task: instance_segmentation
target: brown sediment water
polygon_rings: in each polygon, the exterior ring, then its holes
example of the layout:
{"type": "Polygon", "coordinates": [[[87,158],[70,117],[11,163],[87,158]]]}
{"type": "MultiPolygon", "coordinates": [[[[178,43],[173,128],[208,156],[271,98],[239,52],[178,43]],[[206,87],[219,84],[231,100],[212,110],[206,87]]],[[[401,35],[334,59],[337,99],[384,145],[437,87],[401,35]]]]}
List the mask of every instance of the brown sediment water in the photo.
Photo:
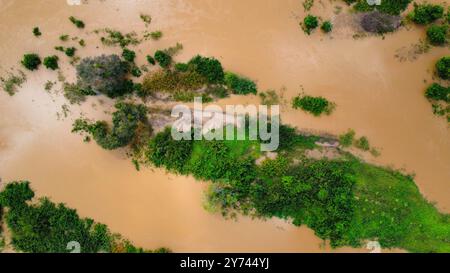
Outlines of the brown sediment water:
{"type": "MultiPolygon", "coordinates": [[[[318,118],[292,109],[288,103],[281,107],[283,121],[301,128],[339,134],[352,127],[360,135],[364,135],[382,152],[378,158],[366,157],[372,162],[416,173],[416,181],[422,193],[443,211],[450,213],[450,131],[445,120],[434,116],[430,105],[423,96],[423,89],[431,82],[433,65],[438,58],[448,53],[448,48],[434,48],[414,61],[399,62],[394,56],[399,48],[407,47],[426,35],[421,28],[403,29],[391,35],[353,39],[350,30],[338,24],[334,34],[324,35],[318,31],[309,36],[304,35],[298,24],[304,13],[301,1],[235,0],[93,1],[81,6],[68,6],[65,1],[26,1],[0,0],[0,74],[13,66],[19,67],[18,62],[24,52],[35,52],[43,56],[54,54],[53,46],[76,45],[80,57],[116,52],[121,49],[102,46],[93,29],[108,27],[125,32],[134,30],[140,33],[147,28],[139,17],[140,13],[150,14],[153,18],[148,30],[162,30],[164,37],[158,41],[148,41],[136,47],[138,64],[144,64],[146,55],[180,42],[185,47],[175,60],[184,62],[196,54],[218,57],[226,69],[256,79],[260,90],[285,88],[284,97],[288,102],[303,89],[310,95],[321,95],[336,103],[337,107],[332,115],[318,118]],[[80,48],[75,41],[62,42],[57,39],[62,33],[80,37],[86,41],[86,48],[80,48]],[[67,19],[71,14],[86,22],[86,29],[78,30],[67,19]],[[36,39],[31,32],[33,26],[39,26],[43,35],[36,39]]],[[[245,217],[229,221],[202,208],[202,193],[206,185],[191,178],[172,175],[162,170],[143,169],[138,173],[123,151],[104,151],[94,143],[84,144],[80,136],[70,133],[72,121],[82,112],[89,118],[107,118],[112,104],[108,99],[91,98],[81,106],[71,106],[67,118],[60,108],[65,102],[61,94],[48,94],[43,87],[47,80],[57,81],[56,73],[41,68],[38,72],[27,73],[28,80],[13,98],[0,91],[0,176],[3,181],[30,179],[39,196],[49,196],[57,202],[64,202],[78,210],[80,214],[108,224],[113,231],[121,233],[138,245],[150,248],[166,246],[176,251],[242,251],[309,252],[330,251],[307,227],[298,228],[278,219],[264,221],[245,217]]],[[[317,1],[311,12],[336,21],[342,17],[333,13],[333,6],[342,4],[317,1]]],[[[257,96],[233,97],[219,103],[259,103],[257,96]]],[[[74,80],[74,68],[66,63],[61,69],[69,81],[74,80]]],[[[334,251],[369,251],[364,249],[343,248],[334,251]]]]}

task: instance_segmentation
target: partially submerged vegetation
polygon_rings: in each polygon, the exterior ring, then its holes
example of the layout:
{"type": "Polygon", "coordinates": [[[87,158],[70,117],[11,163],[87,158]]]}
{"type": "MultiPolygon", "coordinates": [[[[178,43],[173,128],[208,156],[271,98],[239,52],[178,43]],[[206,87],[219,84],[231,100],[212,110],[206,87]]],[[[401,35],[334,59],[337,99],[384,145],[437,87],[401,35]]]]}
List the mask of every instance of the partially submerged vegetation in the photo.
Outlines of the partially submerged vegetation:
{"type": "MultiPolygon", "coordinates": [[[[428,87],[425,92],[425,96],[430,102],[432,106],[433,112],[436,115],[445,117],[450,124],[450,86],[448,86],[448,83],[443,83],[444,85],[435,82],[428,87]]],[[[443,82],[450,80],[450,56],[444,56],[436,62],[435,66],[436,74],[443,82]]]]}
{"type": "Polygon", "coordinates": [[[19,70],[18,69],[17,73],[11,72],[10,71],[6,77],[7,78],[1,77],[0,76],[1,85],[2,89],[6,92],[11,96],[13,96],[26,80],[26,76],[23,71],[19,70]]]}
{"type": "Polygon", "coordinates": [[[134,246],[130,241],[122,238],[119,234],[115,234],[110,231],[107,226],[96,222],[88,218],[81,218],[74,209],[70,209],[63,204],[56,204],[44,197],[34,201],[35,192],[31,189],[28,181],[15,181],[8,184],[0,193],[0,208],[4,206],[7,210],[4,216],[6,224],[11,233],[11,243],[15,250],[22,252],[37,253],[66,253],[72,251],[71,242],[78,243],[80,247],[79,252],[84,253],[111,252],[116,253],[170,252],[170,249],[162,248],[152,251],[134,246]]]}
{"type": "Polygon", "coordinates": [[[314,115],[315,116],[320,116],[321,114],[325,114],[330,115],[334,108],[335,108],[335,104],[322,97],[314,97],[307,95],[300,95],[296,97],[295,97],[292,102],[292,107],[295,109],[301,109],[314,115]]]}

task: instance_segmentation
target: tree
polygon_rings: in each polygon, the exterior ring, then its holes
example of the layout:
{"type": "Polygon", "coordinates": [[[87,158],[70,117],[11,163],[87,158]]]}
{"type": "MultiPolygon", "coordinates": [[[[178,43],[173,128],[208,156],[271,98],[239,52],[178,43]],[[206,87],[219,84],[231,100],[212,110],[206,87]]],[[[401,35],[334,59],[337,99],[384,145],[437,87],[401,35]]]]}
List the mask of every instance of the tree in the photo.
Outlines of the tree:
{"type": "Polygon", "coordinates": [[[160,66],[164,68],[167,68],[171,65],[172,61],[172,57],[168,54],[165,52],[161,50],[157,50],[155,53],[154,58],[160,65],[160,66]]]}
{"type": "Polygon", "coordinates": [[[69,57],[73,57],[75,55],[76,49],[77,48],[71,47],[65,49],[65,54],[69,57]]]}
{"type": "Polygon", "coordinates": [[[26,201],[30,200],[34,197],[34,193],[31,189],[28,181],[15,181],[6,185],[5,189],[0,193],[0,205],[6,207],[14,208],[23,205],[26,201]]]}
{"type": "Polygon", "coordinates": [[[332,31],[333,26],[331,22],[330,21],[326,21],[322,24],[321,28],[323,32],[328,33],[332,31]]]}
{"type": "Polygon", "coordinates": [[[436,70],[439,77],[445,80],[446,80],[450,79],[450,56],[444,56],[446,57],[442,57],[436,64],[436,70]]]}
{"type": "Polygon", "coordinates": [[[441,100],[443,101],[450,102],[450,87],[443,87],[442,85],[435,83],[434,83],[428,87],[425,93],[425,96],[430,100],[435,100],[437,101],[441,100]]]}
{"type": "Polygon", "coordinates": [[[77,68],[78,85],[85,90],[91,90],[97,93],[102,93],[112,98],[120,96],[131,91],[132,84],[127,80],[128,64],[120,59],[117,55],[100,55],[102,56],[83,58],[77,68]]]}
{"type": "Polygon", "coordinates": [[[58,67],[58,56],[54,55],[53,56],[49,56],[45,58],[43,63],[45,67],[52,70],[56,70],[58,67]]]}
{"type": "Polygon", "coordinates": [[[311,15],[307,15],[304,19],[303,24],[304,27],[304,31],[309,35],[313,29],[317,28],[318,26],[318,18],[315,16],[311,15]]]}
{"type": "Polygon", "coordinates": [[[188,62],[188,66],[196,72],[207,79],[208,83],[215,84],[222,83],[224,79],[224,73],[223,68],[221,64],[218,60],[214,58],[210,58],[197,55],[188,62]]]}
{"type": "Polygon", "coordinates": [[[436,45],[442,45],[446,43],[447,28],[449,28],[447,26],[443,25],[442,26],[436,25],[431,25],[427,30],[427,37],[431,44],[436,45]]]}
{"type": "Polygon", "coordinates": [[[228,73],[225,73],[225,83],[228,88],[231,89],[234,94],[239,94],[243,95],[250,94],[256,94],[257,92],[257,87],[255,83],[249,79],[242,77],[230,72],[226,72],[228,73]]]}
{"type": "Polygon", "coordinates": [[[25,54],[21,62],[23,66],[29,70],[36,70],[41,63],[41,59],[40,58],[37,54],[31,53],[29,54],[25,54]]]}
{"type": "Polygon", "coordinates": [[[133,51],[126,48],[124,48],[122,53],[122,57],[127,61],[132,63],[132,61],[133,63],[136,56],[136,53],[133,51]]]}
{"type": "Polygon", "coordinates": [[[34,27],[33,30],[34,37],[35,35],[37,37],[42,35],[41,31],[40,31],[39,27],[34,27]]]}
{"type": "Polygon", "coordinates": [[[412,21],[418,24],[425,25],[433,22],[438,19],[442,18],[444,14],[444,9],[443,7],[439,5],[427,4],[419,4],[414,3],[414,10],[409,15],[412,21]]]}
{"type": "Polygon", "coordinates": [[[81,28],[81,29],[85,27],[85,26],[84,22],[78,19],[73,16],[70,16],[69,19],[77,28],[81,28]]]}

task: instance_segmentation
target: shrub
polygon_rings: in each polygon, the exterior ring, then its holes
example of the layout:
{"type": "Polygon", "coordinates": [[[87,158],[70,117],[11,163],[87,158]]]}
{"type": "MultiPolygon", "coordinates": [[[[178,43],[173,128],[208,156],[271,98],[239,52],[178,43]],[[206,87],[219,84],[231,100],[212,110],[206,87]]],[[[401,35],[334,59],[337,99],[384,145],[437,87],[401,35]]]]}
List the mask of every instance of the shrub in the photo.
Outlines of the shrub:
{"type": "Polygon", "coordinates": [[[356,140],[354,144],[355,144],[355,147],[364,151],[366,151],[370,150],[370,145],[368,139],[364,136],[356,140]]]}
{"type": "Polygon", "coordinates": [[[49,56],[45,58],[43,63],[46,68],[54,70],[58,68],[58,56],[54,55],[53,56],[49,56]]]}
{"type": "Polygon", "coordinates": [[[37,37],[42,35],[41,31],[40,31],[39,27],[34,27],[32,33],[33,31],[34,36],[36,36],[37,37]]]}
{"type": "Polygon", "coordinates": [[[175,70],[179,72],[185,72],[189,70],[189,65],[184,63],[176,63],[175,66],[175,70]]]}
{"type": "Polygon", "coordinates": [[[72,104],[78,104],[85,101],[86,97],[86,96],[95,95],[94,91],[82,89],[79,85],[75,84],[64,83],[63,88],[64,97],[72,104]]]}
{"type": "Polygon", "coordinates": [[[344,147],[349,147],[353,144],[355,135],[355,131],[351,129],[349,129],[348,132],[343,134],[339,136],[339,143],[344,147]]]}
{"type": "Polygon", "coordinates": [[[382,0],[380,5],[369,5],[367,0],[356,0],[359,1],[355,4],[354,9],[362,12],[371,11],[375,9],[383,13],[394,15],[398,15],[406,9],[412,0],[382,0]]]}
{"type": "Polygon", "coordinates": [[[134,62],[136,55],[137,54],[133,51],[126,48],[124,48],[122,53],[122,57],[127,61],[132,63],[133,62],[134,62]]]}
{"type": "Polygon", "coordinates": [[[311,113],[315,116],[319,116],[323,113],[330,114],[334,108],[334,104],[322,97],[302,96],[298,96],[293,99],[293,103],[292,104],[294,109],[299,109],[299,108],[303,110],[311,113]]]}
{"type": "Polygon", "coordinates": [[[6,207],[15,208],[23,206],[25,202],[30,200],[34,197],[34,193],[29,186],[29,182],[25,181],[17,181],[8,183],[0,194],[0,205],[6,207]]]}
{"type": "Polygon", "coordinates": [[[142,71],[138,68],[140,67],[138,67],[134,65],[134,67],[133,65],[130,72],[132,76],[136,77],[140,77],[142,75],[142,71]]]}
{"type": "Polygon", "coordinates": [[[69,19],[77,28],[84,28],[85,26],[84,22],[78,19],[73,16],[70,16],[69,19]]]}
{"type": "Polygon", "coordinates": [[[120,59],[117,55],[100,55],[102,56],[84,58],[76,68],[77,70],[78,83],[80,87],[85,90],[91,90],[97,93],[102,93],[112,98],[120,96],[130,91],[131,91],[130,84],[126,77],[128,70],[128,64],[120,59]]]}
{"type": "Polygon", "coordinates": [[[79,41],[79,45],[83,47],[87,46],[86,45],[85,41],[82,39],[79,41]]]}
{"type": "Polygon", "coordinates": [[[442,18],[444,14],[444,9],[443,7],[439,5],[427,4],[419,4],[414,3],[414,11],[409,14],[409,16],[413,22],[414,22],[418,24],[425,25],[433,22],[438,19],[442,18]]]}
{"type": "Polygon", "coordinates": [[[144,129],[145,132],[150,130],[147,120],[147,108],[143,105],[137,105],[120,102],[115,104],[116,111],[113,113],[112,121],[113,125],[111,129],[105,121],[99,121],[92,123],[82,119],[77,119],[73,125],[72,132],[85,132],[92,135],[98,145],[105,149],[111,150],[127,146],[137,137],[139,137],[138,133],[138,129],[141,125],[144,129]]]}
{"type": "Polygon", "coordinates": [[[101,41],[104,45],[108,46],[112,46],[119,45],[123,48],[131,44],[131,45],[135,45],[139,44],[141,40],[137,39],[137,34],[134,32],[123,34],[119,31],[107,28],[107,29],[102,30],[107,33],[107,37],[101,37],[101,41]]]}
{"type": "Polygon", "coordinates": [[[213,84],[222,83],[224,79],[224,73],[223,68],[221,64],[218,60],[214,58],[210,58],[197,55],[188,62],[188,66],[192,68],[192,70],[196,72],[202,76],[207,79],[208,83],[213,84]]]}
{"type": "Polygon", "coordinates": [[[154,58],[159,64],[162,68],[167,68],[171,65],[172,61],[172,57],[168,54],[165,52],[161,50],[159,50],[155,52],[154,58]]]}
{"type": "Polygon", "coordinates": [[[146,58],[149,64],[154,65],[156,64],[156,62],[154,58],[152,56],[148,55],[147,54],[146,58]]]}
{"type": "Polygon", "coordinates": [[[23,72],[19,70],[17,75],[10,72],[7,78],[0,77],[2,89],[6,92],[11,96],[15,94],[17,90],[17,87],[21,87],[21,86],[26,80],[26,76],[23,72]]]}
{"type": "Polygon", "coordinates": [[[446,80],[450,79],[450,56],[444,56],[446,57],[442,57],[435,65],[438,76],[443,79],[446,80]]]}
{"type": "Polygon", "coordinates": [[[171,128],[167,127],[165,130],[159,133],[150,141],[149,146],[148,159],[157,167],[164,166],[168,170],[174,171],[178,173],[183,173],[183,169],[190,157],[192,152],[193,144],[192,140],[174,140],[171,135],[171,128]]]}
{"type": "Polygon", "coordinates": [[[228,88],[235,94],[245,95],[248,94],[256,94],[257,92],[257,87],[255,83],[249,79],[242,77],[230,72],[226,72],[225,75],[225,83],[228,88]]]}
{"type": "Polygon", "coordinates": [[[31,53],[24,55],[22,60],[21,62],[23,66],[29,70],[36,70],[41,63],[41,59],[40,58],[37,54],[31,53]]]}
{"type": "Polygon", "coordinates": [[[450,87],[444,87],[439,84],[435,83],[434,83],[428,87],[425,93],[425,96],[430,100],[434,100],[438,101],[440,100],[448,102],[450,102],[450,87]]]}
{"type": "Polygon", "coordinates": [[[261,100],[261,104],[266,105],[274,105],[279,104],[280,100],[279,96],[278,95],[275,90],[268,90],[265,92],[258,93],[261,100]]]}
{"type": "Polygon", "coordinates": [[[322,23],[321,28],[323,32],[328,33],[332,31],[333,26],[331,22],[330,21],[326,21],[322,23]]]}
{"type": "Polygon", "coordinates": [[[68,41],[69,37],[69,35],[65,34],[62,35],[58,38],[62,41],[68,41]]]}
{"type": "Polygon", "coordinates": [[[440,26],[438,25],[431,25],[427,30],[427,37],[431,44],[436,45],[442,45],[446,43],[447,29],[448,27],[445,25],[440,26]]]}
{"type": "Polygon", "coordinates": [[[361,20],[361,25],[364,30],[368,32],[379,33],[384,33],[391,32],[397,29],[401,24],[401,18],[402,17],[388,14],[386,14],[376,11],[365,14],[361,20]]]}
{"type": "Polygon", "coordinates": [[[313,29],[317,28],[319,23],[317,17],[312,15],[308,15],[304,18],[303,23],[304,31],[309,35],[313,29]]]}
{"type": "Polygon", "coordinates": [[[65,54],[69,57],[73,57],[75,54],[76,48],[72,47],[67,48],[65,50],[65,54]]]}
{"type": "Polygon", "coordinates": [[[151,32],[150,35],[153,40],[158,40],[162,37],[163,33],[160,31],[153,31],[155,32],[151,32]]]}

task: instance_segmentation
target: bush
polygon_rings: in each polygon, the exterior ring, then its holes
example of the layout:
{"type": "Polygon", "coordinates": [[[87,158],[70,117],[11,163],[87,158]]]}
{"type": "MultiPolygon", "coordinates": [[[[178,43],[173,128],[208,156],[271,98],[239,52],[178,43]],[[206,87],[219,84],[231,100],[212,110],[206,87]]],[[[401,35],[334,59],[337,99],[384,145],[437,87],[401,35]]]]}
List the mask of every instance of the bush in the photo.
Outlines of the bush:
{"type": "Polygon", "coordinates": [[[433,25],[427,28],[427,37],[431,44],[436,45],[442,45],[446,43],[447,29],[448,27],[444,25],[441,26],[437,25],[433,25]]]}
{"type": "Polygon", "coordinates": [[[128,71],[128,64],[120,59],[117,55],[100,55],[102,56],[84,58],[76,68],[77,69],[78,83],[80,87],[85,90],[91,90],[97,93],[102,93],[112,98],[120,96],[130,91],[131,91],[129,82],[126,78],[128,71]]]}
{"type": "Polygon", "coordinates": [[[69,57],[73,57],[75,55],[76,49],[77,48],[71,47],[65,49],[65,54],[69,57]]]}
{"type": "Polygon", "coordinates": [[[427,4],[419,4],[414,3],[414,11],[409,14],[409,16],[413,22],[414,22],[418,24],[425,25],[433,22],[438,19],[442,18],[444,14],[444,9],[443,7],[439,5],[427,4]]]}
{"type": "Polygon", "coordinates": [[[26,81],[26,76],[23,72],[19,70],[18,74],[10,73],[8,74],[7,78],[0,77],[1,85],[2,89],[6,92],[11,96],[12,96],[17,92],[17,88],[22,86],[21,85],[26,81]]]}
{"type": "Polygon", "coordinates": [[[319,116],[323,113],[330,114],[334,108],[334,104],[322,97],[302,96],[298,96],[293,99],[293,103],[292,104],[294,109],[299,109],[299,108],[303,110],[311,113],[315,116],[319,116]]]}
{"type": "Polygon", "coordinates": [[[364,14],[361,20],[361,25],[364,30],[368,32],[377,33],[384,33],[391,32],[397,29],[401,24],[401,17],[382,13],[377,11],[364,14]]]}
{"type": "Polygon", "coordinates": [[[355,4],[354,9],[358,11],[363,12],[371,11],[375,9],[382,13],[393,15],[398,15],[406,9],[412,0],[383,0],[381,1],[381,5],[369,5],[367,1],[368,0],[356,0],[359,1],[355,4]]]}
{"type": "Polygon", "coordinates": [[[137,137],[139,137],[138,132],[138,127],[143,127],[145,131],[151,131],[147,121],[147,108],[143,105],[137,105],[120,102],[115,104],[117,111],[113,113],[112,121],[113,125],[111,129],[105,121],[99,121],[92,123],[82,119],[78,119],[74,122],[72,132],[84,132],[92,135],[92,136],[99,146],[105,149],[111,150],[127,146],[137,137]]]}
{"type": "Polygon", "coordinates": [[[46,68],[54,70],[58,68],[58,56],[54,55],[53,56],[49,56],[45,58],[43,63],[46,68]]]}
{"type": "Polygon", "coordinates": [[[204,57],[197,55],[191,59],[188,63],[189,67],[191,67],[193,71],[197,72],[199,74],[207,79],[208,83],[215,84],[222,83],[224,79],[224,73],[223,68],[221,64],[217,59],[204,57]]]}
{"type": "Polygon", "coordinates": [[[304,19],[303,23],[304,31],[309,35],[313,29],[317,28],[318,26],[318,20],[316,16],[311,15],[307,15],[304,19]]]}
{"type": "Polygon", "coordinates": [[[133,65],[130,72],[132,76],[136,77],[140,77],[142,75],[142,71],[135,65],[133,65]]]}
{"type": "Polygon", "coordinates": [[[143,85],[143,90],[148,96],[157,92],[162,92],[173,93],[177,91],[193,91],[197,90],[201,88],[206,84],[206,80],[200,75],[194,71],[180,72],[176,72],[168,70],[159,70],[149,74],[144,78],[143,85]]]}
{"type": "Polygon", "coordinates": [[[162,37],[163,33],[160,31],[153,31],[155,32],[151,32],[150,35],[153,40],[158,40],[162,37]]]}
{"type": "Polygon", "coordinates": [[[159,64],[162,68],[167,68],[171,65],[172,61],[172,57],[164,51],[159,50],[155,52],[154,58],[159,64]]]}
{"type": "Polygon", "coordinates": [[[234,94],[246,95],[247,94],[256,94],[257,92],[257,87],[255,83],[249,79],[242,77],[230,72],[226,72],[225,75],[225,83],[228,88],[231,89],[234,94]]]}
{"type": "Polygon", "coordinates": [[[187,72],[189,69],[189,65],[184,63],[176,63],[175,66],[175,70],[179,72],[187,72]]]}
{"type": "Polygon", "coordinates": [[[23,206],[25,202],[30,200],[34,197],[34,193],[29,186],[29,182],[25,181],[16,181],[14,182],[8,183],[2,192],[0,192],[0,205],[5,207],[16,208],[23,206]]]}
{"type": "Polygon", "coordinates": [[[65,34],[61,35],[60,35],[59,39],[62,41],[68,41],[69,37],[69,35],[65,34]]]}
{"type": "Polygon", "coordinates": [[[439,77],[445,80],[449,80],[450,78],[450,56],[444,56],[446,57],[442,57],[436,64],[436,70],[439,77]]]}
{"type": "Polygon", "coordinates": [[[330,21],[326,21],[322,23],[321,28],[323,32],[328,33],[332,31],[333,26],[331,22],[330,21]]]}
{"type": "Polygon", "coordinates": [[[354,142],[355,132],[354,130],[349,129],[348,132],[339,136],[339,141],[340,145],[344,147],[348,147],[352,146],[353,142],[354,142]]]}
{"type": "Polygon", "coordinates": [[[168,170],[174,171],[178,173],[184,173],[184,167],[191,155],[193,146],[193,142],[190,140],[174,140],[171,135],[171,128],[167,127],[165,130],[159,133],[150,141],[149,146],[148,159],[157,167],[164,166],[168,170]]]}
{"type": "Polygon", "coordinates": [[[149,64],[154,65],[156,64],[156,62],[154,58],[152,56],[148,55],[147,54],[146,58],[149,64]]]}
{"type": "Polygon", "coordinates": [[[77,28],[84,28],[85,26],[84,22],[80,20],[75,18],[76,17],[70,16],[69,19],[77,28]]]}
{"type": "Polygon", "coordinates": [[[95,93],[94,92],[89,90],[85,90],[81,88],[76,84],[74,84],[64,83],[63,87],[64,97],[72,104],[78,104],[85,101],[86,97],[86,96],[95,95],[95,93]]]}
{"type": "Polygon", "coordinates": [[[34,37],[35,35],[37,37],[42,35],[41,31],[40,31],[39,27],[34,27],[33,30],[34,37]]]}
{"type": "Polygon", "coordinates": [[[34,70],[38,69],[39,65],[41,64],[41,60],[39,56],[37,54],[31,53],[29,54],[25,54],[21,62],[23,66],[29,70],[34,70]]]}
{"type": "Polygon", "coordinates": [[[122,53],[122,57],[127,61],[132,63],[133,62],[134,62],[136,55],[137,54],[133,51],[126,48],[124,48],[122,53]]]}
{"type": "Polygon", "coordinates": [[[425,96],[430,100],[435,100],[437,101],[441,100],[446,102],[450,102],[450,87],[444,87],[439,84],[435,83],[434,83],[428,87],[425,93],[425,96]]]}
{"type": "Polygon", "coordinates": [[[368,139],[364,136],[362,137],[361,137],[355,141],[355,147],[364,151],[366,151],[370,150],[370,145],[368,139]]]}

